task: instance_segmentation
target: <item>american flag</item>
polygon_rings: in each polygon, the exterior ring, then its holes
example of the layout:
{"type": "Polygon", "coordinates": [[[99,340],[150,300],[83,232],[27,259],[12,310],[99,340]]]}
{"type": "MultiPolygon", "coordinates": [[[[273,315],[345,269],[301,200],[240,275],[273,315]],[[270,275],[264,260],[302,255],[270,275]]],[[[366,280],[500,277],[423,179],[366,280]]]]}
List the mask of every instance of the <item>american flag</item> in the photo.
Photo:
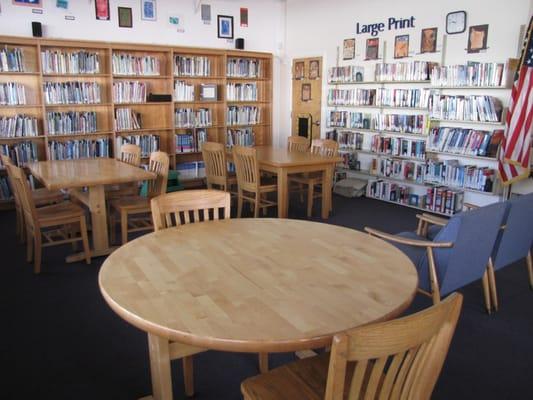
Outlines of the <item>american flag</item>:
{"type": "Polygon", "coordinates": [[[502,147],[500,153],[498,169],[502,184],[507,185],[528,177],[530,171],[531,139],[533,123],[533,17],[530,21],[518,67],[515,76],[506,122],[505,136],[502,142],[502,147]]]}

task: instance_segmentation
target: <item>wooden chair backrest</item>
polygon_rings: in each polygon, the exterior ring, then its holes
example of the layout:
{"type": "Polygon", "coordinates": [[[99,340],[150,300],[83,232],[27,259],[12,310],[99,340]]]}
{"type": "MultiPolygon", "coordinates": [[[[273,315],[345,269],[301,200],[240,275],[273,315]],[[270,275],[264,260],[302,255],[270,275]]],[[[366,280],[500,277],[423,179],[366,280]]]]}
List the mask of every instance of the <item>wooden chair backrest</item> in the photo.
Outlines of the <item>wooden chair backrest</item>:
{"type": "Polygon", "coordinates": [[[18,198],[24,217],[25,223],[33,227],[37,230],[38,221],[36,209],[32,194],[27,181],[26,175],[23,169],[16,166],[9,162],[5,164],[14,191],[14,195],[18,198]]]}
{"type": "Polygon", "coordinates": [[[141,150],[140,146],[132,144],[122,144],[120,151],[119,160],[123,162],[134,166],[139,167],[141,162],[141,150]]]}
{"type": "Polygon", "coordinates": [[[167,188],[167,183],[169,168],[169,157],[167,153],[157,151],[159,152],[152,152],[149,160],[148,171],[156,174],[157,178],[152,180],[148,180],[148,189],[147,194],[148,198],[152,198],[158,196],[165,193],[167,188]]]}
{"type": "Polygon", "coordinates": [[[0,153],[0,159],[2,163],[6,169],[7,172],[8,182],[11,187],[13,194],[14,201],[17,212],[22,212],[22,207],[20,199],[18,192],[14,187],[13,179],[11,176],[11,170],[6,167],[9,165],[14,165],[11,161],[10,157],[7,155],[0,153]]]}
{"type": "Polygon", "coordinates": [[[218,220],[221,208],[223,211],[223,219],[230,219],[230,193],[217,190],[186,190],[161,195],[152,199],[151,204],[152,216],[154,223],[154,230],[156,231],[179,225],[211,220],[218,220]]]}
{"type": "Polygon", "coordinates": [[[424,400],[430,398],[446,357],[455,330],[462,304],[462,295],[454,293],[440,303],[418,313],[399,319],[357,328],[334,337],[329,367],[325,400],[342,400],[347,392],[348,400],[371,399],[415,399],[424,400]],[[346,377],[347,366],[348,362],[355,362],[353,375],[346,377]],[[345,382],[348,387],[345,391],[345,382]]]}
{"type": "Polygon", "coordinates": [[[257,153],[256,149],[252,147],[234,146],[233,149],[233,161],[235,165],[238,185],[240,190],[244,190],[252,192],[255,192],[259,190],[260,180],[259,164],[257,158],[257,153]]]}
{"type": "Polygon", "coordinates": [[[288,139],[288,151],[307,152],[309,149],[309,142],[307,138],[300,136],[289,136],[288,139]]]}
{"type": "Polygon", "coordinates": [[[338,142],[333,140],[327,139],[314,139],[311,144],[311,153],[314,154],[330,157],[334,157],[338,155],[339,146],[338,142]]]}
{"type": "Polygon", "coordinates": [[[202,145],[202,154],[205,165],[205,169],[207,181],[208,184],[226,185],[227,176],[228,176],[227,172],[226,151],[224,144],[213,142],[204,142],[202,145]]]}

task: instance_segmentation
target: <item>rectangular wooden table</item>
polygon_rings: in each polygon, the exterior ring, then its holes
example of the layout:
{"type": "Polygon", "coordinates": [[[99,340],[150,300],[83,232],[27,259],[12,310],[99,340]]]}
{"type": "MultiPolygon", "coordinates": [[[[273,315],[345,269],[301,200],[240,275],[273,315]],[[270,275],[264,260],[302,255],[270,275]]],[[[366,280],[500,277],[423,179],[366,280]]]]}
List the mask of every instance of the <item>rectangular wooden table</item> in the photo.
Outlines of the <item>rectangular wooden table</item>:
{"type": "MultiPolygon", "coordinates": [[[[91,215],[93,246],[90,257],[104,256],[112,252],[115,248],[109,246],[104,185],[109,185],[154,179],[155,175],[144,170],[119,161],[115,159],[105,158],[96,159],[87,159],[56,161],[44,161],[29,163],[28,166],[33,176],[39,180],[48,190],[71,189],[71,195],[75,197],[89,208],[91,215]],[[86,192],[79,190],[85,187],[89,188],[86,192]]],[[[67,262],[75,262],[84,258],[83,253],[67,257],[67,262]]]]}

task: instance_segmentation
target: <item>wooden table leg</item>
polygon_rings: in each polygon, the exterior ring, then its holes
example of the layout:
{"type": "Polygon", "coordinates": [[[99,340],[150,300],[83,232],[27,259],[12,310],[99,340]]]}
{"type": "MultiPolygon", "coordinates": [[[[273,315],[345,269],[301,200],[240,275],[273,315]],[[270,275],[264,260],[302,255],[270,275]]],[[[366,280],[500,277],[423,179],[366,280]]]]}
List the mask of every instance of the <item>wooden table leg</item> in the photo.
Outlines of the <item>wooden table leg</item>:
{"type": "Polygon", "coordinates": [[[260,373],[264,373],[268,372],[269,368],[269,353],[259,353],[259,367],[260,373]]]}
{"type": "Polygon", "coordinates": [[[173,397],[172,392],[171,369],[169,346],[169,341],[152,334],[148,333],[149,353],[153,395],[153,400],[172,400],[173,397]]]}
{"type": "Polygon", "coordinates": [[[289,204],[288,199],[288,177],[287,170],[283,168],[279,168],[277,172],[278,198],[278,205],[277,203],[278,211],[278,218],[288,218],[288,208],[289,204]]]}
{"type": "Polygon", "coordinates": [[[107,220],[105,200],[104,186],[99,186],[89,187],[89,207],[91,214],[92,227],[93,245],[95,251],[97,252],[109,248],[107,220]]]}
{"type": "Polygon", "coordinates": [[[321,215],[322,219],[328,219],[331,207],[331,198],[333,174],[333,169],[331,166],[327,166],[323,171],[322,178],[323,176],[322,183],[322,208],[321,215]]]}

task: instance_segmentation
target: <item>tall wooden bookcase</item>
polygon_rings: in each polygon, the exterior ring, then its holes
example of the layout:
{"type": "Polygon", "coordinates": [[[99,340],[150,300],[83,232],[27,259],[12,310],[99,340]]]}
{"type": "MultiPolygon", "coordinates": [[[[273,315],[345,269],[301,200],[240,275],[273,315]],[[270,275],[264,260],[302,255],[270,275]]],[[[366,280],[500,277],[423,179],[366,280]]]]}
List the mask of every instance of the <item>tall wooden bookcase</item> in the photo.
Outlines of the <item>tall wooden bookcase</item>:
{"type": "MultiPolygon", "coordinates": [[[[188,131],[195,131],[197,127],[180,128],[175,126],[174,113],[177,108],[198,109],[210,109],[212,124],[204,128],[207,132],[208,140],[225,143],[227,130],[242,127],[251,127],[257,145],[272,143],[272,54],[267,53],[216,49],[102,42],[27,38],[0,36],[0,49],[21,48],[24,58],[24,72],[0,72],[0,83],[14,82],[24,85],[26,93],[26,105],[6,106],[0,105],[0,117],[22,114],[38,118],[39,136],[8,138],[0,137],[0,144],[15,144],[28,141],[36,144],[38,160],[51,159],[48,148],[51,141],[88,140],[103,138],[110,139],[109,156],[116,156],[120,150],[115,147],[117,137],[133,135],[159,135],[159,148],[169,154],[172,168],[181,163],[202,160],[201,152],[193,151],[184,153],[176,152],[175,135],[188,131]],[[69,53],[80,51],[98,53],[100,60],[100,70],[93,74],[45,74],[41,62],[41,53],[47,50],[69,53]],[[47,82],[70,82],[96,82],[100,85],[101,101],[97,104],[72,104],[50,105],[45,102],[43,87],[47,82]],[[69,111],[84,111],[97,113],[97,132],[59,135],[49,135],[45,118],[50,111],[64,112],[69,111]],[[172,95],[172,102],[116,103],[113,97],[113,86],[115,82],[144,82],[147,93],[172,95]],[[151,56],[159,60],[160,71],[159,75],[121,75],[113,71],[113,56],[122,54],[140,57],[151,56]],[[211,72],[206,76],[189,75],[181,77],[174,67],[174,61],[177,56],[193,57],[197,56],[209,58],[211,72]],[[226,119],[227,108],[231,106],[254,106],[259,108],[261,117],[257,124],[228,126],[226,119]],[[260,74],[252,76],[229,77],[226,69],[228,59],[256,60],[261,66],[260,74]],[[226,95],[226,86],[232,83],[255,83],[257,87],[257,99],[252,101],[229,101],[226,95]],[[117,130],[114,123],[116,109],[128,108],[142,116],[142,128],[133,130],[117,130]],[[192,100],[176,101],[173,95],[175,81],[182,81],[194,87],[194,96],[192,100]],[[214,84],[217,88],[217,99],[205,101],[199,97],[201,84],[214,84]]],[[[2,200],[0,205],[8,205],[10,201],[2,200]]],[[[0,168],[0,175],[6,172],[0,168]]]]}

